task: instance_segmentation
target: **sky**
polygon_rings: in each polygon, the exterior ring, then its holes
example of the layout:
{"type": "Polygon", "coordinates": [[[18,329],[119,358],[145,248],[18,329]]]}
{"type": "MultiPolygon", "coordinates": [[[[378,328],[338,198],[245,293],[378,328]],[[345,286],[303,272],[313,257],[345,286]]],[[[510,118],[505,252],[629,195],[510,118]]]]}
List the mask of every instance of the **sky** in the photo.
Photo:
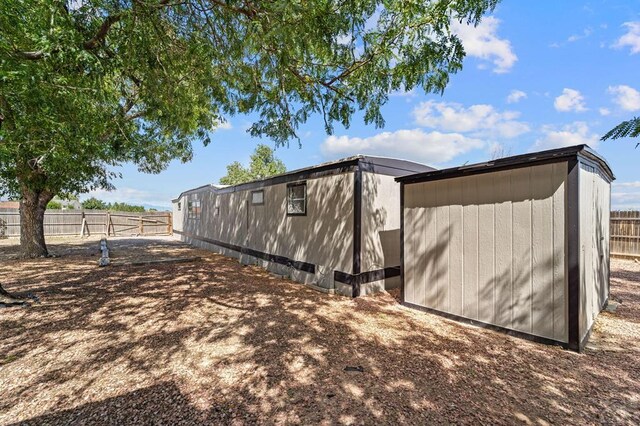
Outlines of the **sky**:
{"type": "MultiPolygon", "coordinates": [[[[393,93],[382,111],[387,125],[382,129],[364,125],[361,114],[355,116],[348,130],[337,125],[333,135],[324,134],[322,116],[312,116],[300,131],[301,147],[295,140],[287,147],[277,148],[276,154],[291,170],[357,154],[366,154],[408,159],[441,168],[484,161],[497,157],[585,143],[602,155],[610,164],[617,179],[612,186],[612,209],[640,209],[640,175],[638,168],[640,149],[632,138],[601,142],[600,137],[617,124],[640,114],[640,0],[598,1],[508,1],[503,2],[476,27],[457,24],[455,30],[461,38],[467,53],[463,70],[453,76],[443,95],[426,94],[421,90],[393,93]]],[[[257,143],[274,144],[268,139],[253,138],[246,131],[256,117],[240,115],[229,117],[226,126],[213,132],[211,145],[195,144],[193,161],[183,164],[174,160],[163,173],[155,175],[139,173],[134,165],[125,165],[117,170],[124,176],[114,181],[117,188],[114,192],[97,191],[83,197],[94,196],[107,201],[120,201],[169,209],[172,200],[184,190],[218,181],[226,173],[226,165],[236,160],[246,164],[257,143]]]]}

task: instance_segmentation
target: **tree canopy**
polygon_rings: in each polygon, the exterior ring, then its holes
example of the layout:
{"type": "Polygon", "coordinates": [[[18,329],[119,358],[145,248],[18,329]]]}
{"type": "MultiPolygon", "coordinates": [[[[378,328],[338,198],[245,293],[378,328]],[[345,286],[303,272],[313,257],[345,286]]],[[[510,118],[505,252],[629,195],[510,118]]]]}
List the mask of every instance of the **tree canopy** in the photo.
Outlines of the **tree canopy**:
{"type": "Polygon", "coordinates": [[[107,210],[127,212],[145,212],[146,210],[144,206],[134,205],[122,202],[109,203],[94,197],[91,197],[81,202],[81,204],[83,209],[90,210],[107,210]]]}
{"type": "Polygon", "coordinates": [[[248,167],[244,167],[240,162],[235,161],[227,166],[227,174],[219,180],[222,185],[234,185],[264,178],[286,172],[286,167],[282,161],[275,157],[273,149],[263,144],[259,144],[250,158],[250,162],[248,167]]]}
{"type": "MultiPolygon", "coordinates": [[[[209,144],[211,132],[228,116],[239,113],[256,113],[258,118],[248,131],[254,136],[267,136],[282,145],[297,137],[297,128],[315,114],[322,118],[329,134],[336,122],[348,127],[354,114],[360,110],[366,123],[383,126],[381,108],[391,91],[420,87],[429,92],[443,92],[450,74],[461,70],[465,50],[449,26],[453,20],[477,24],[484,13],[493,9],[498,0],[464,0],[402,1],[362,0],[347,2],[332,0],[288,1],[206,0],[5,0],[0,12],[0,186],[1,195],[21,197],[24,227],[38,222],[51,198],[58,193],[81,193],[98,188],[112,188],[113,166],[130,161],[146,172],[159,172],[173,159],[190,160],[194,140],[209,144]]],[[[31,231],[23,227],[23,236],[31,231]]]]}
{"type": "MultiPolygon", "coordinates": [[[[608,132],[603,136],[602,136],[601,140],[613,139],[617,139],[627,137],[640,137],[640,117],[635,117],[633,118],[622,122],[608,132]]],[[[636,146],[640,145],[639,141],[636,146]]]]}

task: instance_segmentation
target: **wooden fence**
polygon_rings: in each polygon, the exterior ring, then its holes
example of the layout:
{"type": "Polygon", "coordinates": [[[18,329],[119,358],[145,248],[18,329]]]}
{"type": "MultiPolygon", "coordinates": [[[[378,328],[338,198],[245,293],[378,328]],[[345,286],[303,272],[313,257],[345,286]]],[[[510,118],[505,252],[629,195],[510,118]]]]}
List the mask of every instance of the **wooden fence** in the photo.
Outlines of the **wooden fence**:
{"type": "MultiPolygon", "coordinates": [[[[156,235],[172,235],[172,214],[168,212],[151,212],[139,213],[90,210],[49,210],[45,212],[44,229],[46,236],[60,236],[71,235],[84,236],[102,234],[109,236],[156,235]]],[[[20,237],[20,220],[19,209],[0,209],[0,237],[20,237]]]]}
{"type": "Polygon", "coordinates": [[[610,250],[612,256],[629,256],[640,257],[640,211],[612,211],[610,223],[610,250]]]}

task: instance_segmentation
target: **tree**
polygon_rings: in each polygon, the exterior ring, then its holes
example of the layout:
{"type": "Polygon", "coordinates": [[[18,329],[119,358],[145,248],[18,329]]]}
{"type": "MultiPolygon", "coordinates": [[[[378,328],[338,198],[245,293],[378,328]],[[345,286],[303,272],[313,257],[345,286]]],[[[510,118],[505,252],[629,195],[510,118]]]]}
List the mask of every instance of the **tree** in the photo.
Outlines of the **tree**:
{"type": "Polygon", "coordinates": [[[443,92],[450,74],[461,70],[465,50],[449,25],[454,20],[477,24],[483,15],[494,8],[498,0],[439,0],[414,2],[311,0],[303,2],[228,0],[4,0],[0,13],[0,187],[5,194],[21,198],[21,253],[24,257],[47,256],[42,223],[47,203],[58,193],[82,193],[99,188],[112,189],[113,166],[130,161],[146,172],[159,172],[173,159],[190,160],[194,140],[210,143],[210,132],[228,116],[238,113],[256,113],[258,118],[248,131],[255,136],[268,136],[281,145],[297,137],[296,130],[313,114],[320,114],[330,134],[336,122],[348,127],[355,112],[361,110],[364,121],[380,127],[385,123],[380,111],[390,92],[421,87],[428,92],[443,92]]]}
{"type": "MultiPolygon", "coordinates": [[[[601,140],[613,139],[617,139],[625,137],[640,137],[640,117],[635,117],[630,120],[624,121],[612,129],[603,136],[601,140]]],[[[636,146],[640,145],[639,141],[636,146]]]]}
{"type": "Polygon", "coordinates": [[[108,210],[108,204],[103,201],[98,199],[94,197],[92,197],[85,200],[81,203],[83,209],[90,210],[108,210]]]}
{"type": "Polygon", "coordinates": [[[226,185],[234,185],[264,178],[278,174],[286,173],[286,167],[282,161],[275,157],[273,149],[263,144],[259,144],[250,158],[249,168],[246,168],[237,161],[232,163],[227,166],[227,174],[220,179],[220,183],[226,185]]]}
{"type": "Polygon", "coordinates": [[[54,200],[50,200],[52,201],[49,201],[46,207],[47,209],[56,210],[61,210],[62,208],[62,203],[58,201],[54,200]]]}
{"type": "Polygon", "coordinates": [[[131,212],[145,212],[145,207],[136,205],[131,205],[126,203],[120,202],[114,202],[108,206],[109,211],[110,210],[116,211],[131,212]]]}

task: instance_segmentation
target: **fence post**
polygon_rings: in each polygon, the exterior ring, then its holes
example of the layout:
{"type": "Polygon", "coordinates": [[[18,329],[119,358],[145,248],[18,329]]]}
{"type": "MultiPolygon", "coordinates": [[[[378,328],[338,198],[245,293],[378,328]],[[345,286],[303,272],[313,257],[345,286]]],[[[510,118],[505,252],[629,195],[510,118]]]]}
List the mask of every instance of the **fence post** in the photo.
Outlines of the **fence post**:
{"type": "Polygon", "coordinates": [[[172,229],[173,231],[172,222],[172,215],[171,213],[167,213],[167,225],[168,229],[167,230],[169,235],[171,235],[173,234],[172,229]]]}
{"type": "Polygon", "coordinates": [[[84,237],[85,226],[86,222],[85,213],[83,209],[82,214],[82,219],[81,226],[80,237],[84,237]]]}
{"type": "Polygon", "coordinates": [[[139,215],[139,234],[142,236],[144,233],[144,228],[142,215],[139,215]]]}
{"type": "Polygon", "coordinates": [[[110,213],[108,210],[106,213],[106,235],[109,236],[110,236],[110,226],[111,222],[110,213]]]}

